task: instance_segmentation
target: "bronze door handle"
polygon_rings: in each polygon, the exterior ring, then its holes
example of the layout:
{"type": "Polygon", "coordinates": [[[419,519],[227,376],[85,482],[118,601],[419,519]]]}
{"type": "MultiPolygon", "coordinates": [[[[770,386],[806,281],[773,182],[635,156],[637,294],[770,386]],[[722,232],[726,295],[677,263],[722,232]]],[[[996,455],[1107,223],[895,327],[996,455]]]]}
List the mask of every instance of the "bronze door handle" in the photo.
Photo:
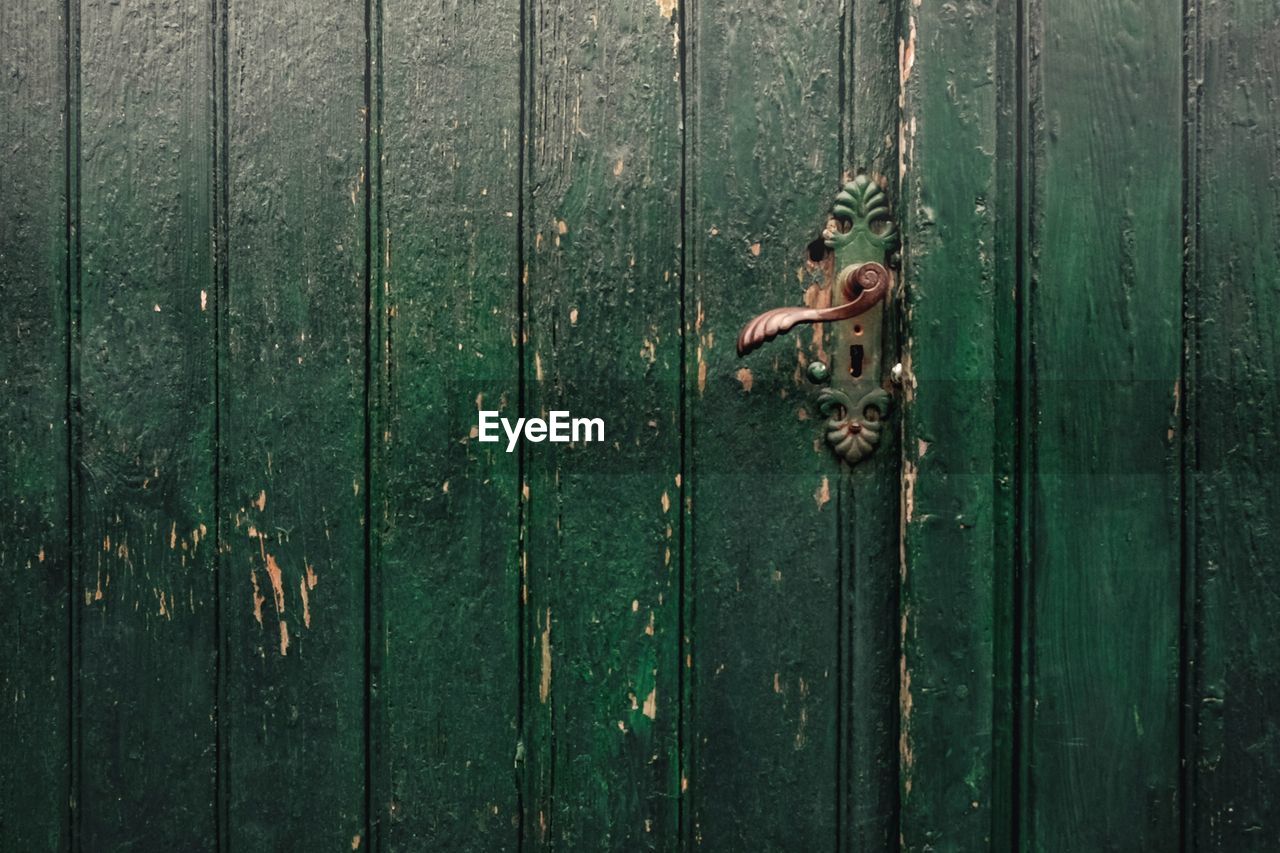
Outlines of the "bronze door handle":
{"type": "Polygon", "coordinates": [[[846,268],[841,274],[842,294],[847,301],[842,304],[821,309],[798,306],[787,306],[770,310],[759,315],[746,324],[738,337],[737,348],[739,356],[743,356],[798,325],[850,319],[863,313],[883,299],[887,291],[890,278],[887,270],[880,263],[870,262],[846,268]]]}

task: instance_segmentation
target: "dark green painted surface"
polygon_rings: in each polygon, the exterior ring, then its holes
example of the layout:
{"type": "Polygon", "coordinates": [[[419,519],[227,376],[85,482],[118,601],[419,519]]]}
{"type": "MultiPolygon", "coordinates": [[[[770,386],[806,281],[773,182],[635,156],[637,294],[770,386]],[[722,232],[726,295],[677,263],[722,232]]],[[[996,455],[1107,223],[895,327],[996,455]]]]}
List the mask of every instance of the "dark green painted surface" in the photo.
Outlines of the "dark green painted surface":
{"type": "Polygon", "coordinates": [[[1014,293],[997,235],[997,223],[1015,214],[996,154],[1001,127],[1000,92],[993,84],[1007,10],[989,2],[964,13],[957,6],[908,7],[901,33],[904,116],[901,139],[906,293],[903,400],[906,413],[902,478],[901,732],[902,844],[906,849],[1009,850],[1007,792],[996,786],[1009,721],[999,717],[998,656],[1012,651],[997,633],[1005,629],[998,598],[1008,590],[1008,518],[1001,515],[1001,481],[1008,476],[999,448],[1014,436],[1014,422],[998,416],[999,391],[1008,391],[999,343],[1009,333],[1001,315],[1014,309],[1014,293]]]}
{"type": "Polygon", "coordinates": [[[1280,167],[1280,119],[1269,96],[1280,78],[1280,19],[1268,3],[1235,1],[1206,9],[1193,38],[1193,78],[1202,80],[1191,101],[1200,131],[1190,139],[1198,167],[1191,175],[1192,259],[1198,287],[1189,294],[1191,407],[1195,467],[1187,518],[1194,518],[1190,592],[1197,607],[1184,615],[1197,651],[1185,695],[1193,719],[1187,796],[1195,811],[1187,831],[1203,851],[1262,851],[1275,847],[1280,798],[1276,720],[1280,705],[1275,651],[1280,633],[1274,609],[1280,578],[1277,537],[1280,400],[1275,372],[1280,356],[1280,327],[1271,319],[1280,305],[1280,211],[1273,196],[1280,167]]]}
{"type": "Polygon", "coordinates": [[[523,366],[522,415],[545,417],[555,409],[588,415],[613,409],[627,414],[607,420],[604,444],[523,445],[522,547],[525,683],[524,738],[528,759],[524,788],[525,842],[539,847],[644,850],[669,845],[678,827],[679,618],[680,440],[680,86],[676,19],[657,5],[532,2],[526,5],[526,111],[522,222],[523,366]]]}
{"type": "Polygon", "coordinates": [[[140,5],[85,3],[79,8],[77,213],[73,222],[79,252],[73,305],[75,361],[72,390],[76,427],[73,492],[76,504],[72,585],[76,643],[71,659],[76,688],[73,723],[78,726],[76,831],[83,848],[213,849],[216,839],[214,803],[216,760],[215,440],[214,314],[207,307],[213,283],[211,46],[205,4],[184,0],[140,5]]]}
{"type": "Polygon", "coordinates": [[[375,487],[384,634],[379,699],[382,764],[388,778],[373,785],[374,809],[388,849],[515,850],[520,842],[519,795],[514,779],[520,709],[518,527],[518,458],[499,445],[478,443],[472,433],[478,407],[513,415],[519,408],[517,178],[520,154],[519,9],[506,3],[444,3],[432,14],[420,14],[415,3],[385,2],[382,15],[401,24],[383,28],[381,219],[372,256],[382,267],[380,346],[374,361],[384,382],[375,487]],[[468,85],[485,78],[508,81],[510,85],[468,85]]]}
{"type": "Polygon", "coordinates": [[[0,743],[22,745],[0,760],[0,849],[58,849],[67,846],[72,789],[70,719],[67,709],[70,682],[71,546],[67,408],[68,268],[65,98],[65,40],[57,3],[34,1],[0,5],[0,152],[0,192],[5,196],[0,222],[0,298],[5,308],[0,330],[0,543],[0,743]]]}
{"type": "Polygon", "coordinates": [[[683,12],[688,26],[686,350],[688,504],[686,584],[689,676],[686,738],[690,846],[710,850],[832,850],[836,847],[838,818],[841,571],[840,468],[833,463],[813,410],[805,366],[822,352],[822,331],[806,326],[739,361],[734,344],[742,324],[765,308],[827,299],[827,266],[811,263],[805,247],[819,236],[841,175],[841,4],[819,0],[802,4],[699,2],[683,12]]]}
{"type": "Polygon", "coordinates": [[[1030,289],[1023,298],[1030,395],[1025,415],[1026,456],[1025,623],[1031,637],[1026,658],[1027,844],[1040,849],[1171,849],[1178,844],[1181,381],[1182,329],[1181,10],[1133,2],[1034,6],[1028,147],[1031,212],[1028,235],[1030,289]]]}
{"type": "Polygon", "coordinates": [[[366,556],[366,214],[364,5],[346,0],[317,9],[300,3],[229,7],[225,121],[226,269],[221,306],[223,334],[220,493],[221,606],[225,637],[221,723],[227,841],[232,849],[317,849],[357,843],[365,833],[366,556]]]}
{"type": "Polygon", "coordinates": [[[1275,12],[1255,0],[1175,7],[1149,0],[973,2],[515,4],[93,2],[21,2],[0,8],[2,374],[0,846],[6,849],[1269,850],[1276,838],[1274,516],[1277,237],[1275,12]],[[905,363],[894,437],[855,470],[842,469],[823,444],[803,368],[829,344],[822,330],[794,333],[739,361],[731,345],[742,322],[767,307],[827,299],[831,264],[808,254],[841,179],[867,170],[896,203],[905,243],[883,357],[905,363]],[[604,444],[481,444],[473,432],[478,408],[535,416],[557,408],[606,417],[604,444]]]}

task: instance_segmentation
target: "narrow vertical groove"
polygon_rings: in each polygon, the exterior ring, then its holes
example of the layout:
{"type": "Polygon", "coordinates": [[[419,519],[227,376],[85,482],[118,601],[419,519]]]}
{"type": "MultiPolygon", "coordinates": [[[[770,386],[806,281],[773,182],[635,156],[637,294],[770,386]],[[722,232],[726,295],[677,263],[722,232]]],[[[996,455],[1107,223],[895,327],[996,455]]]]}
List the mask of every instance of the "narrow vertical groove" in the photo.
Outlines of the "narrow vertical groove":
{"type": "Polygon", "coordinates": [[[691,847],[692,835],[687,824],[690,812],[684,784],[691,774],[690,741],[687,730],[689,713],[686,703],[691,702],[691,668],[685,663],[692,650],[688,640],[691,598],[687,585],[689,581],[688,562],[690,496],[692,483],[689,467],[689,445],[691,438],[687,400],[688,387],[687,380],[689,339],[688,316],[688,251],[690,236],[688,184],[689,172],[689,136],[688,63],[689,35],[687,23],[688,2],[677,3],[677,55],[679,79],[680,138],[679,219],[680,248],[678,258],[679,300],[678,322],[680,337],[678,380],[678,415],[681,431],[678,466],[680,474],[680,488],[677,493],[678,507],[678,588],[676,658],[677,674],[677,712],[676,745],[677,754],[676,795],[677,848],[684,851],[691,847]]]}
{"type": "MultiPolygon", "coordinates": [[[[515,280],[518,328],[516,338],[517,410],[521,418],[527,416],[526,343],[528,329],[526,279],[524,273],[527,263],[525,239],[526,213],[528,122],[531,95],[529,33],[530,0],[519,0],[518,145],[517,167],[516,260],[515,280]]],[[[517,851],[524,852],[529,824],[526,813],[526,790],[529,785],[527,750],[526,711],[528,676],[527,645],[528,613],[525,593],[527,560],[527,509],[524,489],[527,473],[526,447],[521,442],[517,455],[516,499],[517,507],[517,539],[515,557],[515,594],[517,632],[516,645],[517,675],[516,729],[517,733],[515,784],[517,823],[517,851]]]]}
{"type": "Polygon", "coordinates": [[[1183,29],[1184,63],[1183,73],[1182,228],[1183,232],[1182,301],[1182,386],[1180,492],[1181,523],[1180,684],[1181,725],[1179,735],[1180,766],[1179,797],[1181,808],[1180,849],[1188,853],[1196,848],[1196,702],[1198,673],[1194,661],[1199,647],[1199,613],[1195,487],[1194,474],[1197,466],[1195,405],[1197,400],[1199,289],[1198,285],[1199,209],[1198,185],[1200,106],[1198,83],[1200,76],[1199,0],[1183,0],[1183,29]]]}
{"type": "Polygon", "coordinates": [[[836,599],[837,603],[836,658],[836,709],[835,804],[834,849],[839,853],[845,851],[846,837],[845,827],[849,813],[847,800],[850,792],[846,777],[849,771],[850,733],[845,710],[851,678],[846,678],[846,666],[852,666],[852,655],[845,652],[851,641],[849,626],[849,585],[845,577],[853,562],[856,532],[854,525],[842,523],[854,503],[848,471],[841,471],[835,497],[837,572],[836,599]],[[849,499],[846,507],[846,494],[849,499]]]}
{"type": "MultiPolygon", "coordinates": [[[[851,755],[851,733],[846,706],[852,681],[852,673],[846,673],[846,666],[852,667],[852,635],[849,624],[850,592],[847,576],[853,569],[855,543],[846,540],[846,526],[856,534],[850,513],[856,510],[856,502],[848,472],[842,463],[840,469],[835,499],[837,595],[836,634],[835,742],[837,747],[834,763],[835,780],[834,793],[835,832],[834,845],[836,852],[845,850],[846,836],[845,827],[850,813],[849,802],[850,791],[846,779],[850,771],[851,755]]],[[[838,35],[837,83],[838,111],[836,160],[838,172],[835,177],[837,191],[842,185],[848,156],[847,142],[852,132],[853,109],[847,95],[849,81],[854,74],[847,66],[852,55],[853,21],[849,0],[841,2],[838,35]]]]}
{"type": "Polygon", "coordinates": [[[1034,618],[1028,608],[1032,605],[1031,541],[1029,483],[1033,468],[1034,436],[1032,373],[1033,361],[1030,322],[1031,278],[1029,265],[1032,220],[1029,207],[1033,186],[1031,134],[1031,93],[1030,24],[1032,0],[1017,0],[1015,18],[1015,161],[1015,322],[1014,401],[1017,425],[1014,455],[1014,529],[1013,676],[1016,682],[1012,692],[1012,739],[1011,844],[1014,850],[1026,849],[1034,837],[1031,778],[1028,769],[1031,760],[1029,715],[1034,707],[1033,648],[1034,618]]]}
{"type": "Polygon", "coordinates": [[[81,847],[81,825],[80,798],[82,758],[80,728],[80,701],[79,672],[82,655],[79,620],[78,591],[82,587],[78,524],[80,520],[80,355],[81,351],[80,254],[80,9],[79,0],[66,0],[63,17],[65,48],[65,93],[64,116],[66,135],[64,152],[66,264],[65,268],[66,332],[66,365],[67,469],[68,592],[67,625],[69,645],[68,711],[69,799],[67,810],[69,850],[78,851],[81,847]]]}
{"type": "Polygon", "coordinates": [[[993,798],[990,839],[993,849],[1018,850],[1019,686],[1020,667],[1018,565],[1020,427],[1016,426],[1019,409],[1019,304],[1023,287],[1020,274],[1021,216],[1019,188],[1022,175],[1021,117],[1022,73],[1020,30],[1023,0],[999,0],[994,48],[997,65],[996,128],[996,184],[1000,211],[1013,211],[1007,227],[996,221],[997,293],[1009,287],[1015,297],[1011,304],[996,299],[994,311],[994,378],[997,423],[1014,422],[1012,432],[996,430],[994,449],[993,492],[997,499],[995,546],[993,645],[994,692],[992,710],[993,798]]]}
{"type": "Polygon", "coordinates": [[[222,391],[224,328],[229,286],[228,253],[229,230],[228,81],[228,0],[211,0],[213,70],[212,88],[214,181],[213,240],[214,366],[213,519],[215,547],[213,558],[214,582],[215,678],[214,732],[215,736],[215,810],[216,848],[223,853],[229,850],[229,783],[225,726],[227,641],[223,602],[225,577],[222,479],[224,408],[222,391]]]}
{"type": "Polygon", "coordinates": [[[381,219],[381,122],[382,90],[381,35],[382,13],[381,0],[365,0],[364,19],[365,28],[364,87],[365,126],[364,145],[365,282],[364,461],[365,499],[363,510],[365,518],[365,661],[365,768],[364,837],[370,851],[383,849],[377,816],[382,797],[381,717],[378,696],[382,670],[383,624],[381,569],[381,518],[375,516],[381,494],[375,455],[380,444],[377,438],[382,399],[383,376],[381,368],[382,315],[379,291],[382,270],[377,249],[381,219]]]}

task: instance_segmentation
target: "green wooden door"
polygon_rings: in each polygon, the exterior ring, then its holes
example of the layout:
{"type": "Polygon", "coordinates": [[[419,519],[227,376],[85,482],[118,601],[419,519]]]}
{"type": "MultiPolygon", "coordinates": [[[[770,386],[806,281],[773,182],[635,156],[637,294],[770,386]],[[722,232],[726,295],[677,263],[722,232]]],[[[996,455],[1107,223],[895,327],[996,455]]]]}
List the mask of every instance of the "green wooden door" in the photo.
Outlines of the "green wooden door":
{"type": "Polygon", "coordinates": [[[0,424],[0,850],[172,850],[1259,851],[1280,849],[1276,538],[1280,347],[1279,16],[1262,0],[1157,0],[476,2],[385,0],[8,0],[0,6],[0,424]],[[733,343],[744,322],[767,307],[830,301],[836,270],[819,240],[835,190],[859,172],[886,188],[903,237],[881,356],[903,366],[885,439],[868,461],[845,466],[826,447],[805,366],[831,356],[832,328],[801,328],[740,360],[733,343]],[[515,418],[564,410],[606,421],[603,443],[481,443],[480,410],[515,418]]]}

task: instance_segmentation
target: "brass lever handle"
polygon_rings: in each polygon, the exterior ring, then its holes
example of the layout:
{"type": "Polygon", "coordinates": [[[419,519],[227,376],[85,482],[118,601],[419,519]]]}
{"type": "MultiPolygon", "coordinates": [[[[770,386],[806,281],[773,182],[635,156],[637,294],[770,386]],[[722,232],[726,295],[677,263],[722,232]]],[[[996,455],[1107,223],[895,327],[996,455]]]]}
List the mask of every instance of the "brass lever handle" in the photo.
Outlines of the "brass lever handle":
{"type": "Polygon", "coordinates": [[[755,317],[744,326],[737,340],[737,353],[743,356],[798,325],[849,319],[863,313],[883,299],[888,289],[889,273],[880,263],[869,262],[848,267],[842,274],[842,294],[847,301],[842,304],[821,309],[798,306],[787,306],[770,310],[755,317]]]}

